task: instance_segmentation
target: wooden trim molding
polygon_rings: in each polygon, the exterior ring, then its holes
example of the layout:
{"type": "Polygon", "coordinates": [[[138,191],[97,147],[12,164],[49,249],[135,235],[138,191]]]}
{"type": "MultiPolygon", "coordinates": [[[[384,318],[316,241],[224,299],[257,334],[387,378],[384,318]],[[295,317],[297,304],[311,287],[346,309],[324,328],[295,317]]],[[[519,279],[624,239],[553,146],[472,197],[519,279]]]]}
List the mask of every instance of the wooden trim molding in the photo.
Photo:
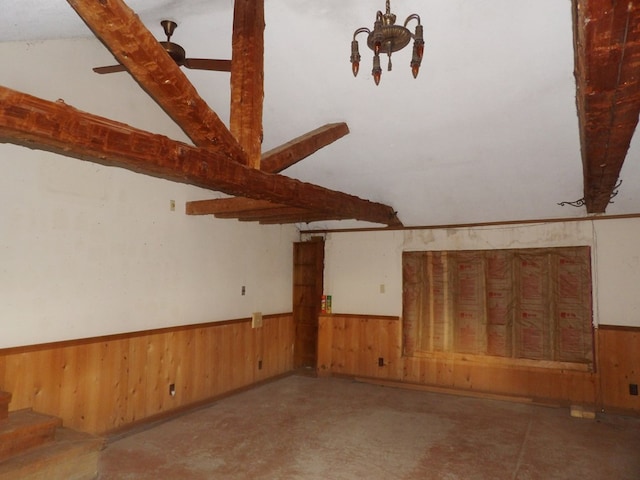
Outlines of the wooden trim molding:
{"type": "Polygon", "coordinates": [[[596,327],[596,329],[604,331],[614,331],[634,333],[640,333],[640,327],[634,326],[611,325],[601,324],[596,327]]]}
{"type": "Polygon", "coordinates": [[[347,319],[358,320],[375,320],[396,321],[400,321],[401,317],[397,316],[379,315],[357,314],[333,313],[328,314],[321,314],[321,317],[338,317],[347,319]]]}
{"type": "MultiPolygon", "coordinates": [[[[245,323],[251,323],[252,318],[240,318],[234,319],[208,322],[200,324],[190,324],[122,333],[90,337],[79,339],[66,340],[13,347],[0,348],[0,356],[9,354],[24,353],[40,350],[71,347],[99,342],[106,342],[151,335],[152,334],[163,334],[188,330],[245,323]]],[[[263,315],[263,320],[284,316],[291,315],[291,311],[286,313],[263,315]]]]}

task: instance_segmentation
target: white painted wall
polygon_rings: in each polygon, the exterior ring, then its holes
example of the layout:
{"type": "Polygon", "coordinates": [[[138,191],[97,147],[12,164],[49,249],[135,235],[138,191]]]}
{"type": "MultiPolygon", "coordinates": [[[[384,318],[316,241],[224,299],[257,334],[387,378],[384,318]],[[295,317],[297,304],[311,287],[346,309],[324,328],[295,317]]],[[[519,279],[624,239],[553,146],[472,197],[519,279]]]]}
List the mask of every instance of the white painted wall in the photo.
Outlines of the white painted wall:
{"type": "Polygon", "coordinates": [[[607,220],[451,229],[328,233],[326,237],[324,293],[332,295],[333,311],[343,313],[389,315],[400,316],[402,311],[402,278],[401,257],[403,251],[526,248],[588,245],[592,247],[592,266],[594,299],[594,324],[640,326],[640,241],[640,220],[635,219],[607,220]]]}
{"type": "MultiPolygon", "coordinates": [[[[258,225],[208,217],[191,217],[184,214],[185,201],[220,196],[213,192],[9,144],[0,144],[0,342],[0,348],[171,326],[248,317],[256,310],[267,314],[291,311],[292,243],[298,239],[298,230],[292,226],[262,227],[258,225]],[[170,211],[170,200],[176,201],[176,211],[170,211]],[[241,295],[241,286],[246,286],[246,295],[241,295]]],[[[87,59],[94,65],[110,64],[113,60],[95,40],[74,40],[25,44],[0,44],[0,56],[11,68],[0,67],[0,84],[50,100],[61,98],[69,105],[184,141],[186,137],[126,74],[99,76],[86,69],[87,59]],[[59,55],[60,50],[74,53],[69,57],[59,55]]],[[[213,102],[228,104],[228,77],[226,88],[218,99],[215,89],[204,89],[213,102]]]]}
{"type": "Polygon", "coordinates": [[[640,219],[633,220],[611,220],[595,222],[594,235],[593,239],[595,255],[594,263],[598,282],[597,287],[598,291],[597,314],[602,324],[606,324],[626,326],[640,326],[640,219]]]}

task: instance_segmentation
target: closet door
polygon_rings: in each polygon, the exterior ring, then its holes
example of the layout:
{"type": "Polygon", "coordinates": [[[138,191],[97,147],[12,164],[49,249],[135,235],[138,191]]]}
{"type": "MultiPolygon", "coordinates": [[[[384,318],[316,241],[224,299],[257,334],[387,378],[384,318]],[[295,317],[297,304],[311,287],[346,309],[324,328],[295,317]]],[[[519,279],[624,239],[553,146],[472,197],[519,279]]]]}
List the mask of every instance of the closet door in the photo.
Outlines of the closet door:
{"type": "Polygon", "coordinates": [[[300,369],[304,368],[315,369],[317,360],[318,320],[321,307],[321,299],[323,291],[324,243],[322,239],[294,243],[293,300],[293,316],[295,327],[294,368],[300,369]]]}

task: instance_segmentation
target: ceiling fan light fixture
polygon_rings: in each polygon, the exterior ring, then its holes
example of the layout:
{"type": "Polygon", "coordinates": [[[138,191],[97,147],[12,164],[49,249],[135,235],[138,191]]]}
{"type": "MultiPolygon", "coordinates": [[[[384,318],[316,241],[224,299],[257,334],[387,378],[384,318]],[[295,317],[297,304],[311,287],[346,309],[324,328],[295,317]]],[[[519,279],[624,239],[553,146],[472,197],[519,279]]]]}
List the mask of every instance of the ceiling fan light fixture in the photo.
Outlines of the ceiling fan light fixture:
{"type": "Polygon", "coordinates": [[[180,66],[184,65],[186,54],[185,50],[179,45],[169,41],[166,42],[162,41],[159,42],[172,59],[180,66]]]}
{"type": "Polygon", "coordinates": [[[412,38],[414,42],[411,65],[411,70],[414,78],[417,77],[424,51],[423,27],[420,22],[420,17],[416,14],[409,15],[405,21],[403,26],[394,24],[397,16],[390,11],[390,0],[386,0],[386,10],[384,15],[381,11],[377,11],[373,31],[366,27],[358,28],[354,33],[351,48],[351,57],[352,71],[355,77],[359,70],[359,64],[361,59],[358,49],[357,35],[364,32],[368,33],[367,44],[374,54],[372,75],[376,84],[379,84],[382,73],[379,56],[382,51],[388,55],[388,71],[392,71],[392,64],[391,57],[392,53],[400,50],[407,46],[412,38]],[[407,28],[407,24],[413,20],[417,20],[417,25],[414,34],[407,28]]]}

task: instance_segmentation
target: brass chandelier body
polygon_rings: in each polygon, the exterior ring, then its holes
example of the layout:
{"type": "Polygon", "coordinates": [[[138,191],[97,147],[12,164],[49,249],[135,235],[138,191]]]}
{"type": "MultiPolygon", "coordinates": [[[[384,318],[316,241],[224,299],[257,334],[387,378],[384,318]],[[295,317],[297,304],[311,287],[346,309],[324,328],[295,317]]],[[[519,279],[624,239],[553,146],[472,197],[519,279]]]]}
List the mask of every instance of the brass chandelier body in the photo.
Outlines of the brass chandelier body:
{"type": "Polygon", "coordinates": [[[412,38],[414,42],[411,64],[412,73],[415,79],[418,75],[424,50],[423,27],[420,22],[420,17],[416,14],[409,15],[402,26],[394,24],[397,16],[390,11],[390,0],[386,0],[386,13],[377,12],[373,30],[366,27],[359,28],[354,32],[351,47],[351,63],[354,76],[358,74],[361,57],[359,53],[359,47],[356,37],[361,33],[368,33],[367,45],[374,53],[372,75],[376,84],[380,82],[382,71],[380,60],[380,54],[386,53],[388,57],[388,71],[392,70],[391,54],[407,46],[412,38]],[[406,28],[411,19],[418,21],[414,33],[406,28]]]}

